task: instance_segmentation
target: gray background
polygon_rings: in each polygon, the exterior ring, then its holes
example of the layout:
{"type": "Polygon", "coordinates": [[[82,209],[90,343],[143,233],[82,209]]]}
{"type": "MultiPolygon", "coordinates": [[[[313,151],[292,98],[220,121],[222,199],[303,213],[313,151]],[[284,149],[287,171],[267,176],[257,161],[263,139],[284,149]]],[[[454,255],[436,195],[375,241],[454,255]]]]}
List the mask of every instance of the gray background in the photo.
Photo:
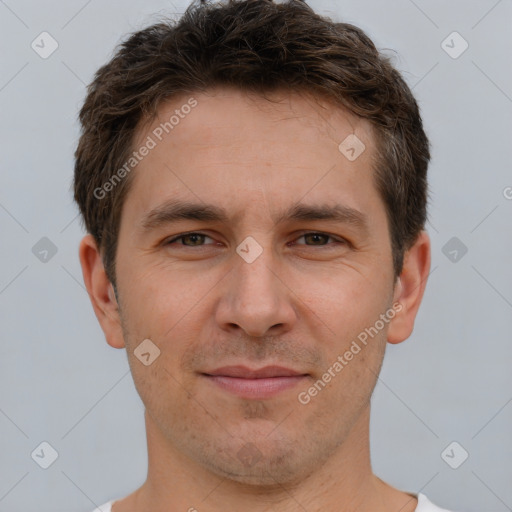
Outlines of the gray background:
{"type": "MultiPolygon", "coordinates": [[[[310,5],[319,12],[357,25],[367,31],[379,48],[396,49],[394,60],[417,96],[433,147],[429,233],[433,242],[432,272],[413,335],[403,345],[390,346],[374,397],[371,435],[374,470],[380,477],[405,490],[424,493],[442,506],[468,512],[500,512],[512,510],[512,385],[511,358],[512,298],[512,187],[510,152],[512,130],[511,1],[343,1],[311,0],[310,5]],[[456,59],[449,56],[440,43],[455,30],[469,43],[469,48],[456,59]],[[454,465],[467,450],[470,458],[453,470],[440,455],[453,440],[459,443],[447,459],[454,465]]],[[[126,33],[156,22],[156,14],[182,13],[188,2],[140,1],[70,1],[0,0],[0,229],[2,234],[0,276],[1,367],[0,372],[0,512],[88,511],[110,499],[123,497],[144,482],[147,467],[143,409],[129,373],[126,354],[107,346],[83,286],[77,250],[82,231],[70,189],[78,127],[76,119],[88,83],[126,33]],[[60,46],[51,56],[43,60],[30,46],[42,31],[48,31],[60,46]],[[58,459],[45,471],[30,456],[43,440],[51,444],[58,453],[58,459]],[[45,255],[31,248],[44,236],[57,247],[57,253],[45,255]]],[[[447,40],[453,51],[461,50],[461,40],[447,40]]]]}

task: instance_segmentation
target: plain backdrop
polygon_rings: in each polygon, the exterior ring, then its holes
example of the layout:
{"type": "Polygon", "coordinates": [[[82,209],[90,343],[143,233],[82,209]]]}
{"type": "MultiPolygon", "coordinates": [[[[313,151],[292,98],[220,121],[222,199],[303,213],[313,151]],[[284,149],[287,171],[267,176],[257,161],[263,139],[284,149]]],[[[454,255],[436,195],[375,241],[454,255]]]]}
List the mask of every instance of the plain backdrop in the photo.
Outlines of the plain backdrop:
{"type": "MultiPolygon", "coordinates": [[[[431,500],[449,509],[471,512],[504,512],[512,509],[512,374],[510,370],[512,351],[512,174],[511,170],[512,116],[512,3],[508,0],[452,1],[310,0],[310,5],[319,13],[360,26],[393,60],[417,96],[434,154],[429,172],[430,198],[428,230],[432,241],[432,271],[413,334],[404,344],[389,347],[374,397],[371,428],[372,462],[377,475],[403,490],[426,493],[431,500]]],[[[77,248],[83,233],[71,192],[74,153],[79,131],[77,115],[94,72],[111,57],[114,47],[129,33],[157,21],[159,15],[182,13],[189,2],[150,0],[63,1],[1,0],[0,5],[0,336],[0,512],[88,512],[109,499],[123,497],[143,483],[147,469],[143,406],[135,390],[124,351],[107,346],[83,286],[77,248]],[[59,47],[45,59],[30,45],[48,31],[59,47]],[[55,459],[46,470],[40,465],[55,459]]]]}

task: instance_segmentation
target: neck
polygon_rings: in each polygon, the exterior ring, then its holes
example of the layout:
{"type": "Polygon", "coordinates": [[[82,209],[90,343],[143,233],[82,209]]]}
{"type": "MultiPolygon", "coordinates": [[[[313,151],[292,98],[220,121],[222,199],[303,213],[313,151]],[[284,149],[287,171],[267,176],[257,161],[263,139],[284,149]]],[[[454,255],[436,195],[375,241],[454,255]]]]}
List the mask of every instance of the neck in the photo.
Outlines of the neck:
{"type": "Polygon", "coordinates": [[[132,495],[116,505],[115,512],[138,512],[142,510],[157,512],[176,510],[207,512],[219,512],[227,510],[243,510],[247,512],[290,512],[302,509],[310,511],[365,512],[388,511],[414,512],[417,500],[410,495],[401,492],[384,483],[372,473],[369,449],[369,417],[370,411],[368,406],[353,426],[348,436],[327,461],[311,471],[306,477],[283,485],[263,486],[243,484],[216,474],[186,456],[176,446],[172,447],[146,412],[146,424],[148,447],[148,477],[143,486],[132,495]]]}

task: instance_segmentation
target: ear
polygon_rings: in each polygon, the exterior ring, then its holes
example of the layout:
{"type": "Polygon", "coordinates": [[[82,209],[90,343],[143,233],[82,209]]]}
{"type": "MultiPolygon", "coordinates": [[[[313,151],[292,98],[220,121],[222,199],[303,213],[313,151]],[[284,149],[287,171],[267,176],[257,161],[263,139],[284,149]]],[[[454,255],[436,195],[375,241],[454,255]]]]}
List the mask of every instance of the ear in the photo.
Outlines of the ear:
{"type": "Polygon", "coordinates": [[[424,293],[430,269],[431,261],[431,249],[430,238],[426,231],[422,231],[413,246],[404,254],[404,262],[402,271],[395,285],[393,305],[398,301],[402,306],[390,322],[387,334],[387,339],[389,343],[396,344],[406,340],[412,333],[416,316],[424,293]]]}
{"type": "Polygon", "coordinates": [[[82,240],[79,247],[79,256],[82,269],[83,277],[94,311],[104,333],[108,344],[115,348],[123,348],[125,345],[121,325],[118,304],[114,292],[113,287],[108,278],[104,267],[100,252],[92,235],[88,234],[82,240]]]}

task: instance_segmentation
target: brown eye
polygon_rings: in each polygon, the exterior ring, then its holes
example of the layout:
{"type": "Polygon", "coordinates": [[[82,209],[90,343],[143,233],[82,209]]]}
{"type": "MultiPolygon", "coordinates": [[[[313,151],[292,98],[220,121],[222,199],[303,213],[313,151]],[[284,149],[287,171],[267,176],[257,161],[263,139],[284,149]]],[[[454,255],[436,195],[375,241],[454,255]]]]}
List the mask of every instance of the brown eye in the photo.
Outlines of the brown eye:
{"type": "Polygon", "coordinates": [[[332,236],[324,233],[318,232],[312,232],[308,233],[305,233],[296,240],[303,238],[306,242],[306,244],[298,244],[301,245],[316,246],[320,246],[333,245],[327,242],[329,239],[333,240],[338,243],[344,243],[343,240],[335,238],[332,236]]]}
{"type": "Polygon", "coordinates": [[[181,239],[181,243],[177,245],[180,245],[190,247],[200,246],[205,245],[200,242],[204,242],[205,238],[211,238],[204,234],[200,233],[193,232],[191,233],[183,234],[173,238],[165,243],[165,245],[169,245],[181,239]]]}

